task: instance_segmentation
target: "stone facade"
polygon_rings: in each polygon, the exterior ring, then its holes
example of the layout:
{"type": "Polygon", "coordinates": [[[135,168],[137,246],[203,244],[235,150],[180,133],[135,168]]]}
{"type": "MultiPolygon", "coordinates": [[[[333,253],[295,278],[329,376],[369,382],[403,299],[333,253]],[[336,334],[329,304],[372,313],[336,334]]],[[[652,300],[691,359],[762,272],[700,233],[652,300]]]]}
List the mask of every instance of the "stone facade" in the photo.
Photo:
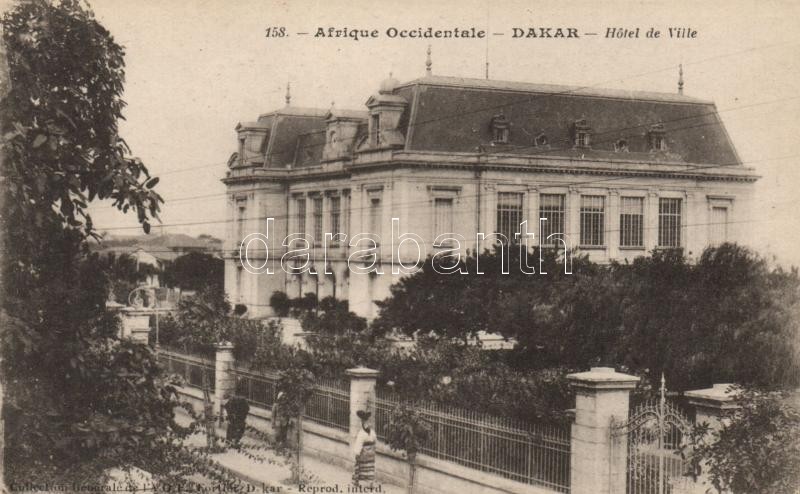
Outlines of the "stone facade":
{"type": "MultiPolygon", "coordinates": [[[[453,247],[463,254],[490,246],[477,241],[476,234],[509,231],[506,224],[528,219],[538,243],[538,218],[547,217],[552,228],[545,233],[565,233],[569,243],[599,262],[631,260],[656,248],[682,247],[689,256],[697,256],[707,245],[723,241],[746,241],[755,174],[741,164],[712,103],[676,94],[597,90],[429,76],[405,84],[389,79],[366,101],[366,111],[304,109],[290,106],[260,116],[257,122],[238,124],[239,151],[231,157],[227,176],[229,229],[227,234],[225,287],[233,303],[245,304],[251,317],[270,316],[269,298],[277,290],[295,298],[309,292],[349,300],[351,310],[370,319],[378,314],[375,304],[404,273],[391,273],[392,248],[400,244],[396,234],[412,233],[425,243],[424,256],[453,247]],[[378,273],[357,273],[347,261],[351,255],[369,244],[347,245],[358,232],[380,236],[378,273]],[[290,248],[281,242],[288,234],[309,234],[309,272],[288,275],[281,267],[281,258],[290,248]],[[243,268],[238,258],[242,239],[253,233],[269,234],[267,257],[262,243],[251,243],[247,258],[262,274],[243,268]],[[462,235],[459,245],[432,246],[441,232],[462,235]],[[322,233],[346,233],[346,241],[323,246],[322,233]],[[392,218],[399,219],[399,229],[392,234],[392,218]]],[[[409,265],[416,261],[415,244],[405,241],[394,256],[409,265]]]]}

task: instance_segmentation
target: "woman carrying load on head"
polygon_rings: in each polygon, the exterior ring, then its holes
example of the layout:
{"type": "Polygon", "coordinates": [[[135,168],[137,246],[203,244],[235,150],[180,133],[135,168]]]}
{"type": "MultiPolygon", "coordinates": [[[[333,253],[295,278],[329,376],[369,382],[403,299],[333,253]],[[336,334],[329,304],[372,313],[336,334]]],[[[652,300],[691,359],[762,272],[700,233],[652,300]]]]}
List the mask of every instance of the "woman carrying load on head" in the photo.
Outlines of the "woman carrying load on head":
{"type": "Polygon", "coordinates": [[[360,409],[356,414],[362,420],[362,425],[355,439],[352,450],[355,456],[355,467],[353,477],[353,485],[359,485],[364,482],[371,487],[375,480],[375,447],[377,439],[374,429],[367,424],[372,413],[360,409]]]}

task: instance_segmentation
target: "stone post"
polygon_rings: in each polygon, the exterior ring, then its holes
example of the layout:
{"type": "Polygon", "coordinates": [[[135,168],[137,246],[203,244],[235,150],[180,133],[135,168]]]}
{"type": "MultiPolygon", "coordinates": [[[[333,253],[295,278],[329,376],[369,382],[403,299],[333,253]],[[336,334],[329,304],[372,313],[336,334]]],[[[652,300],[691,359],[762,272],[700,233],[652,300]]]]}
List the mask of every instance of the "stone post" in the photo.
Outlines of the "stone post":
{"type": "Polygon", "coordinates": [[[619,492],[625,492],[627,444],[626,440],[618,441],[617,451],[612,456],[611,437],[611,421],[623,422],[628,419],[629,395],[640,379],[634,376],[616,372],[612,367],[593,367],[590,371],[572,374],[567,376],[576,393],[575,421],[572,425],[571,436],[571,494],[609,494],[619,492]]]}
{"type": "Polygon", "coordinates": [[[235,377],[233,371],[234,361],[233,352],[234,344],[227,342],[221,342],[216,345],[215,366],[214,395],[214,414],[221,417],[223,403],[230,398],[234,393],[235,387],[235,377]]]}
{"type": "Polygon", "coordinates": [[[739,408],[739,406],[734,400],[734,396],[732,388],[733,384],[715,384],[710,388],[684,392],[689,404],[695,407],[696,413],[695,423],[699,424],[704,422],[708,423],[712,431],[718,431],[722,426],[724,422],[724,415],[730,410],[739,408]]]}
{"type": "Polygon", "coordinates": [[[122,327],[120,337],[140,343],[147,344],[150,330],[150,315],[153,314],[153,310],[127,307],[121,310],[122,327]]]}
{"type": "Polygon", "coordinates": [[[374,428],[375,420],[375,414],[376,382],[379,371],[363,367],[349,369],[345,372],[350,378],[350,417],[349,421],[350,443],[352,444],[361,426],[361,419],[356,415],[357,411],[362,410],[370,412],[371,416],[369,422],[369,426],[374,428]]]}
{"type": "MultiPolygon", "coordinates": [[[[727,420],[725,416],[726,412],[739,408],[739,405],[735,402],[732,390],[732,384],[715,384],[710,388],[685,392],[688,403],[695,407],[696,414],[695,419],[696,424],[706,423],[710,426],[709,435],[719,431],[727,420]]],[[[706,492],[712,492],[712,486],[707,476],[707,465],[704,460],[700,465],[701,473],[696,480],[697,485],[706,492]]]]}

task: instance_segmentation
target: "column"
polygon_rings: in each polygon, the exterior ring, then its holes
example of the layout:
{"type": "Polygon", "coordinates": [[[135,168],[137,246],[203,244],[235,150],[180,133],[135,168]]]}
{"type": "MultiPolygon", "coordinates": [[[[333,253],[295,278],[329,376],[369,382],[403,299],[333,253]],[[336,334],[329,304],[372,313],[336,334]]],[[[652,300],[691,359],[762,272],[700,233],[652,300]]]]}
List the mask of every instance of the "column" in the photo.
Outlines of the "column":
{"type": "Polygon", "coordinates": [[[215,363],[214,402],[214,414],[219,416],[222,410],[223,404],[234,394],[235,388],[235,377],[233,371],[234,364],[233,349],[233,344],[228,342],[220,342],[216,347],[215,363]]]}
{"type": "Polygon", "coordinates": [[[617,259],[621,257],[619,248],[620,230],[620,198],[619,191],[611,188],[608,193],[608,201],[606,219],[606,224],[607,228],[605,242],[607,246],[607,254],[609,259],[617,259]]]}
{"type": "Polygon", "coordinates": [[[571,385],[576,391],[576,401],[575,420],[572,425],[571,442],[571,494],[608,494],[625,491],[625,480],[627,448],[627,441],[619,441],[618,450],[612,456],[611,437],[611,421],[622,422],[628,420],[629,394],[640,379],[634,376],[616,372],[612,367],[593,367],[590,371],[567,375],[571,385]]]}
{"type": "Polygon", "coordinates": [[[579,190],[575,187],[570,187],[569,192],[566,198],[566,227],[569,246],[574,249],[580,245],[580,211],[581,195],[579,190]]]}
{"type": "Polygon", "coordinates": [[[361,420],[357,415],[358,410],[362,410],[372,413],[368,423],[370,427],[375,428],[375,401],[376,395],[375,391],[377,378],[379,371],[363,367],[349,369],[345,372],[350,378],[350,418],[349,422],[350,442],[353,442],[358,432],[362,426],[361,420]]]}
{"type": "Polygon", "coordinates": [[[658,240],[658,233],[659,215],[658,217],[659,205],[658,194],[656,190],[651,190],[647,193],[645,205],[644,232],[645,247],[647,252],[651,251],[657,246],[658,240]]]}
{"type": "Polygon", "coordinates": [[[681,237],[685,255],[689,256],[690,252],[693,259],[697,259],[701,255],[705,242],[705,238],[701,239],[701,233],[709,227],[701,224],[707,223],[703,217],[702,206],[698,209],[696,194],[690,191],[686,191],[683,203],[684,210],[682,220],[681,237]]]}
{"type": "Polygon", "coordinates": [[[526,212],[523,219],[528,220],[528,232],[534,233],[535,237],[531,240],[529,237],[526,241],[528,242],[528,250],[533,247],[539,245],[540,226],[539,217],[539,192],[537,186],[528,186],[526,197],[527,207],[526,212]]]}

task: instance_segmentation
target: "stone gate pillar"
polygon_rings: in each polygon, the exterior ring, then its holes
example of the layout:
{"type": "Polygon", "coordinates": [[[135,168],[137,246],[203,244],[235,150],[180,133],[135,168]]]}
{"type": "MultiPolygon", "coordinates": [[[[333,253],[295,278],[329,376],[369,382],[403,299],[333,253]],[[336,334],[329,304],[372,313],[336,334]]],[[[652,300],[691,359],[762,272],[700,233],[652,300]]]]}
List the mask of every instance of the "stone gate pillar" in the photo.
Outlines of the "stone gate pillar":
{"type": "Polygon", "coordinates": [[[715,384],[710,388],[685,392],[685,395],[688,399],[689,404],[695,407],[696,414],[695,423],[699,424],[704,422],[709,424],[712,431],[718,431],[722,426],[725,414],[730,410],[739,408],[739,405],[735,402],[732,388],[733,384],[715,384]]]}
{"type": "MultiPolygon", "coordinates": [[[[590,371],[572,374],[567,376],[576,393],[575,419],[571,431],[571,494],[613,494],[625,492],[626,451],[618,451],[612,457],[611,438],[611,421],[624,422],[628,417],[630,391],[635,387],[640,378],[631,375],[620,373],[609,367],[593,367],[590,371]]],[[[626,450],[627,442],[623,440],[624,445],[626,450]]]]}
{"type": "Polygon", "coordinates": [[[221,342],[216,345],[215,366],[214,393],[214,414],[219,417],[222,412],[222,405],[234,394],[235,386],[235,376],[233,372],[234,362],[233,352],[234,344],[227,342],[221,342]]]}
{"type": "MultiPolygon", "coordinates": [[[[727,420],[725,416],[729,411],[740,407],[735,400],[732,384],[715,384],[710,388],[684,392],[689,404],[695,407],[695,424],[707,423],[710,427],[709,434],[718,433],[727,420]]],[[[700,464],[701,472],[696,482],[700,489],[712,491],[712,485],[707,476],[707,465],[705,461],[700,464]]]]}
{"type": "Polygon", "coordinates": [[[375,414],[376,382],[379,371],[363,367],[348,369],[346,373],[350,378],[350,417],[349,421],[350,443],[352,444],[361,426],[361,419],[356,415],[357,411],[362,410],[367,411],[371,413],[371,417],[368,423],[370,427],[375,428],[375,414]]]}

